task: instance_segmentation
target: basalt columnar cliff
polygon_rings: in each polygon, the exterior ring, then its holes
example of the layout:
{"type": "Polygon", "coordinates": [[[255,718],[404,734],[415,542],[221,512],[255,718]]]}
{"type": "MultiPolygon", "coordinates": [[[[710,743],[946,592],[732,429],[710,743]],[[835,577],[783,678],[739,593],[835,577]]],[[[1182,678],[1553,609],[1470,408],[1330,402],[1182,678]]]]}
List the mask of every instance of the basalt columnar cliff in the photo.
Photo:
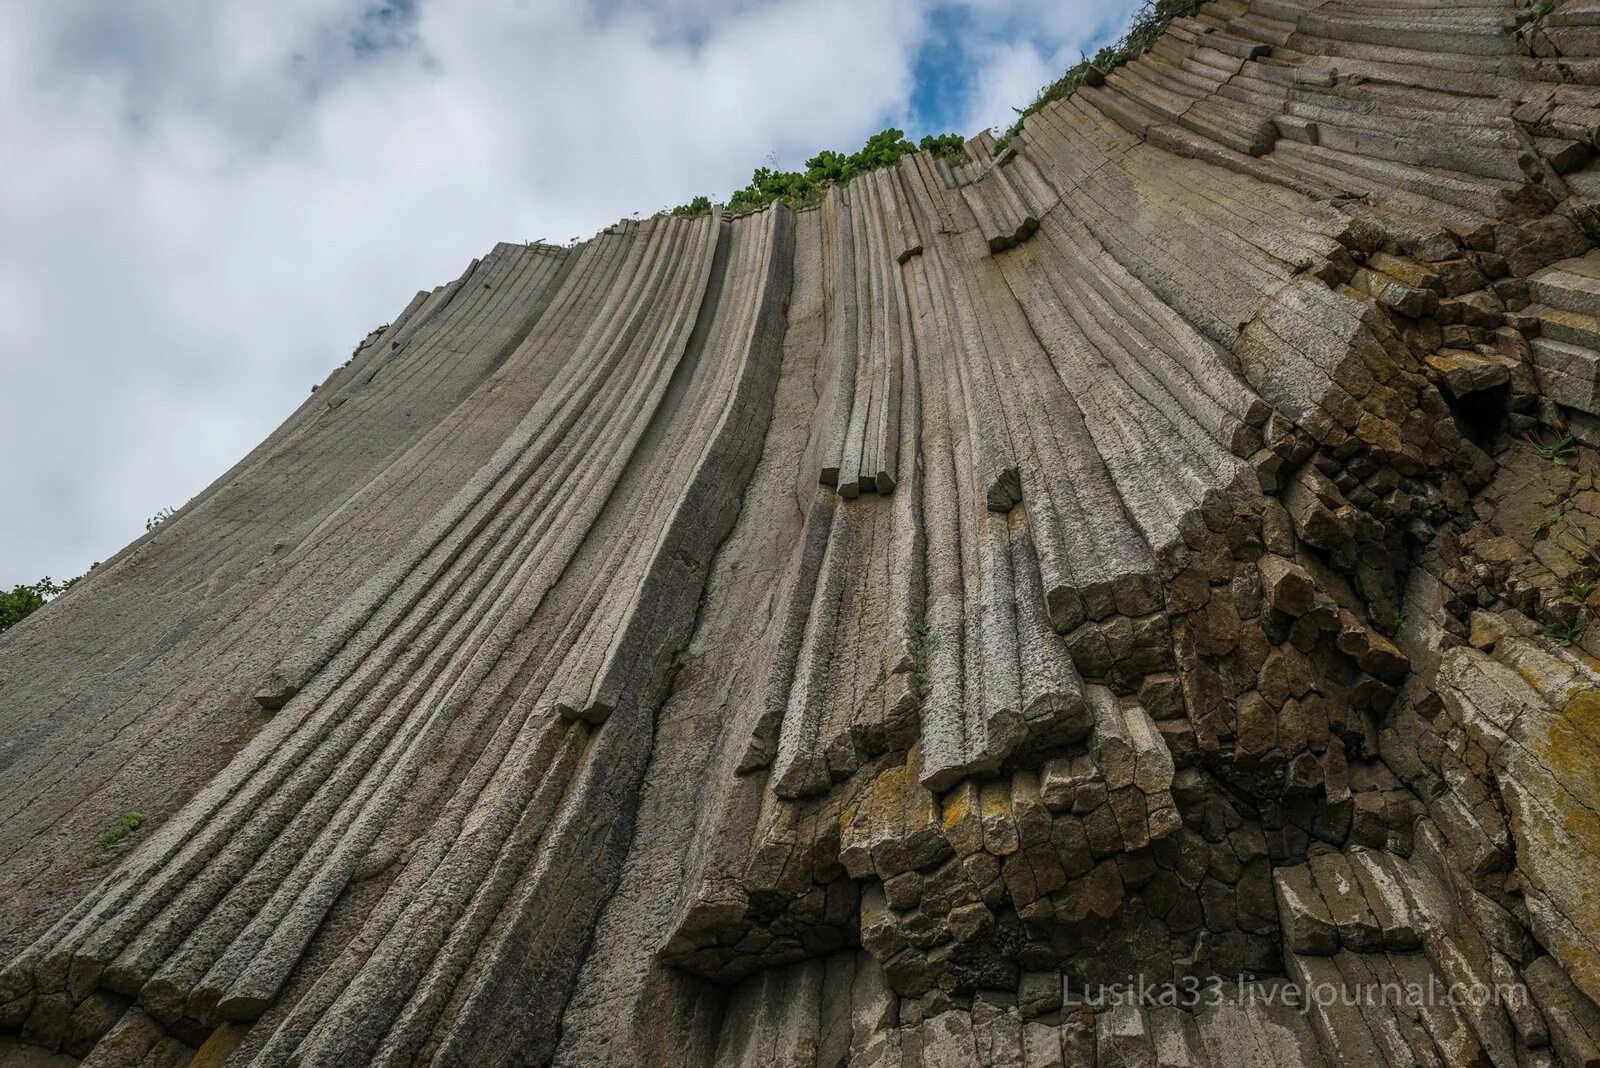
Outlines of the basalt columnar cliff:
{"type": "Polygon", "coordinates": [[[373,334],[269,439],[174,516],[0,640],[0,1061],[107,1066],[854,1065],[1586,1065],[1600,1062],[1600,625],[1600,167],[1600,1],[1219,0],[1174,23],[1150,52],[1033,115],[1002,152],[980,135],[962,166],[915,154],[796,209],[622,222],[575,248],[502,244],[373,334]],[[1133,978],[1200,997],[1104,998],[1098,988],[1133,978]],[[144,822],[109,847],[101,835],[131,812],[144,822]]]}

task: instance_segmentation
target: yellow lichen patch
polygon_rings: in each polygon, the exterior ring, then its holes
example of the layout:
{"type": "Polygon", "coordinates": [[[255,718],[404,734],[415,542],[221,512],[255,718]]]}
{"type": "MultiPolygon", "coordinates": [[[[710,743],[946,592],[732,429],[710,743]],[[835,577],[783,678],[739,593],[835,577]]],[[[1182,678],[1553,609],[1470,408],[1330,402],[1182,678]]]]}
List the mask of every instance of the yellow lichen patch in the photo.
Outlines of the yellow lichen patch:
{"type": "Polygon", "coordinates": [[[1568,661],[1551,654],[1544,648],[1531,641],[1506,641],[1500,659],[1510,667],[1545,700],[1559,706],[1569,698],[1576,671],[1568,661]]]}
{"type": "Polygon", "coordinates": [[[1600,744],[1593,730],[1600,723],[1600,695],[1593,691],[1586,691],[1568,703],[1563,713],[1543,718],[1547,728],[1528,739],[1530,744],[1545,762],[1564,790],[1575,791],[1586,797],[1594,797],[1600,786],[1600,744]]]}
{"type": "Polygon", "coordinates": [[[906,783],[906,769],[902,766],[895,766],[886,770],[876,779],[870,802],[873,824],[878,827],[898,829],[903,821],[906,783]]]}
{"type": "MultiPolygon", "coordinates": [[[[1527,857],[1530,872],[1539,882],[1538,873],[1550,862],[1569,869],[1589,869],[1600,856],[1600,813],[1578,801],[1600,795],[1600,756],[1590,735],[1575,728],[1570,717],[1576,704],[1579,716],[1595,716],[1600,708],[1600,696],[1591,691],[1570,703],[1566,714],[1550,718],[1548,732],[1529,739],[1531,750],[1549,771],[1550,777],[1545,784],[1546,794],[1533,799],[1538,806],[1559,814],[1559,826],[1541,819],[1536,832],[1543,857],[1527,857]]],[[[1600,930],[1600,904],[1591,881],[1580,878],[1561,881],[1571,890],[1563,895],[1563,911],[1592,919],[1600,930]]]]}
{"type": "MultiPolygon", "coordinates": [[[[1575,844],[1600,857],[1600,815],[1572,800],[1572,792],[1560,786],[1553,786],[1553,796],[1539,798],[1540,803],[1561,812],[1562,829],[1574,839],[1563,844],[1551,843],[1552,847],[1570,850],[1575,844]]],[[[1590,789],[1596,784],[1596,769],[1592,756],[1576,755],[1577,746],[1563,745],[1563,739],[1553,732],[1547,742],[1535,750],[1545,759],[1561,783],[1577,786],[1591,797],[1590,789]]]]}
{"type": "Polygon", "coordinates": [[[977,792],[971,788],[971,783],[967,782],[950,791],[943,804],[943,826],[947,832],[954,832],[969,820],[976,818],[976,814],[973,810],[973,801],[977,792]]]}
{"type": "Polygon", "coordinates": [[[189,1064],[189,1068],[220,1068],[239,1045],[250,1029],[250,1025],[245,1023],[226,1023],[216,1028],[201,1046],[189,1064]]]}
{"type": "Polygon", "coordinates": [[[1581,692],[1572,697],[1563,710],[1563,718],[1592,744],[1600,744],[1600,689],[1590,689],[1581,692]]]}
{"type": "Polygon", "coordinates": [[[984,783],[980,790],[980,808],[983,831],[983,848],[994,856],[1006,856],[1017,851],[1019,847],[1013,814],[1009,784],[1002,782],[984,783]]]}
{"type": "Polygon", "coordinates": [[[983,833],[979,812],[978,787],[974,780],[968,779],[951,789],[943,799],[941,823],[944,837],[958,856],[968,856],[982,849],[983,833]]]}

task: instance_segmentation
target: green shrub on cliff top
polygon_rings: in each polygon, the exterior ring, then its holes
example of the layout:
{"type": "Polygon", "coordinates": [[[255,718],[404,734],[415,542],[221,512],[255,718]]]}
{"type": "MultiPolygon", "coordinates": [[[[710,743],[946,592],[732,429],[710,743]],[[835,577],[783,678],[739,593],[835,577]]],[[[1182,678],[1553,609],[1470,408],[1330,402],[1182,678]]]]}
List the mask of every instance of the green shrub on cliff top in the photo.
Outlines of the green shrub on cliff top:
{"type": "MultiPolygon", "coordinates": [[[[845,184],[863,174],[895,163],[905,156],[920,151],[931,152],[935,157],[957,164],[967,161],[964,139],[958,134],[927,135],[914,145],[899,129],[889,128],[871,136],[859,151],[847,154],[826,149],[809,159],[804,171],[781,171],[768,167],[756,168],[748,185],[734,192],[728,200],[728,210],[734,212],[755,211],[781,199],[793,207],[801,207],[817,202],[831,184],[845,184]]],[[[698,196],[688,203],[671,209],[671,214],[680,217],[694,217],[708,213],[712,207],[708,197],[698,196]]]]}
{"type": "MultiPolygon", "coordinates": [[[[850,155],[826,149],[808,160],[804,171],[779,171],[769,167],[756,168],[748,185],[732,193],[726,207],[732,212],[756,211],[780,199],[795,208],[818,202],[830,184],[842,185],[867,172],[895,163],[904,156],[922,150],[953,164],[967,163],[964,137],[953,133],[925,136],[915,145],[899,129],[889,128],[871,136],[861,150],[850,155]]],[[[1041,88],[1032,104],[1017,110],[1018,119],[996,144],[997,153],[1021,130],[1026,119],[1051,102],[1067,98],[1089,78],[1091,66],[1104,75],[1151,47],[1174,18],[1191,14],[1200,6],[1200,0],[1145,0],[1121,40],[1083,59],[1054,82],[1041,88]]],[[[709,198],[702,196],[670,210],[672,215],[691,218],[711,211],[709,198]]]]}
{"type": "Polygon", "coordinates": [[[756,210],[781,199],[795,208],[815,203],[831,184],[846,184],[862,174],[897,163],[901,158],[919,151],[929,151],[942,158],[965,158],[964,141],[957,133],[923,137],[920,145],[908,140],[901,129],[889,128],[872,135],[860,150],[849,155],[826,149],[808,160],[804,171],[776,171],[767,167],[757,168],[748,186],[734,192],[727,203],[730,211],[756,210]]]}
{"type": "MultiPolygon", "coordinates": [[[[14,585],[9,591],[0,588],[0,632],[5,631],[81,580],[85,576],[81,575],[58,584],[47,576],[35,583],[14,585]]],[[[91,571],[100,566],[97,561],[89,567],[91,571]]]]}
{"type": "Polygon", "coordinates": [[[687,204],[677,206],[671,210],[671,214],[678,217],[696,217],[709,213],[712,207],[709,197],[702,195],[694,198],[687,204]]]}
{"type": "Polygon", "coordinates": [[[41,607],[64,588],[53,582],[48,576],[36,583],[15,585],[10,591],[0,590],[0,631],[4,631],[41,607]]]}

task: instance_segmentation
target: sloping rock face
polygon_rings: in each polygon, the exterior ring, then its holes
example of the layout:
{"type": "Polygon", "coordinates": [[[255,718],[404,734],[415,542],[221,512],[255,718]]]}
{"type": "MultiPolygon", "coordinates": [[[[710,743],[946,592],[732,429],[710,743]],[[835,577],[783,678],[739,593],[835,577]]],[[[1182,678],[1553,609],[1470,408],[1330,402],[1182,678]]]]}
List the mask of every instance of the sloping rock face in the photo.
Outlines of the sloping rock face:
{"type": "Polygon", "coordinates": [[[981,135],[960,168],[915,155],[798,210],[626,221],[574,248],[502,245],[371,336],[274,435],[167,522],[0,640],[0,1058],[34,1046],[94,1065],[1225,1065],[1600,1064],[1600,635],[1588,630],[1600,557],[1600,170],[1600,9],[1593,2],[1220,0],[1177,22],[1148,54],[1036,115],[1001,154],[981,135]],[[147,818],[129,839],[102,850],[101,832],[128,811],[147,818]]]}

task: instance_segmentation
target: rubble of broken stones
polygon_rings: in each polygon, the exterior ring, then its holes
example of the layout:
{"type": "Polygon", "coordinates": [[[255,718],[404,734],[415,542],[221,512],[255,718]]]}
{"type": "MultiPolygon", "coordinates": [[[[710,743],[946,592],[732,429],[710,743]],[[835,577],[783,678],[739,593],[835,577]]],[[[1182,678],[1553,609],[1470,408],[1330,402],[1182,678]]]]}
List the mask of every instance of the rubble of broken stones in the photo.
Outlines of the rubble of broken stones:
{"type": "MultiPolygon", "coordinates": [[[[876,759],[817,799],[765,800],[740,898],[721,909],[689,909],[661,955],[668,962],[724,981],[844,949],[858,935],[896,1002],[892,1022],[873,1031],[867,1060],[915,1044],[926,1065],[973,1052],[979,1063],[1192,1063],[1245,1047],[1284,1063],[1314,1063],[1329,1048],[1363,1063],[1593,1063],[1600,1054],[1598,916],[1581,889],[1600,831],[1587,801],[1600,786],[1600,718],[1587,718],[1600,676],[1582,644],[1552,639],[1596,576],[1584,527],[1558,562],[1535,529],[1513,538],[1501,526],[1560,497],[1567,521],[1600,517],[1595,456],[1581,439],[1553,460],[1539,442],[1561,437],[1579,412],[1562,406],[1542,337],[1559,336],[1561,316],[1529,302],[1553,298],[1546,261],[1588,242],[1561,224],[1540,252],[1460,248],[1433,258],[1349,242],[1349,260],[1323,269],[1335,291],[1360,302],[1372,344],[1356,347],[1318,416],[1286,429],[1253,465],[1262,492],[1237,492],[1196,516],[1167,565],[1161,612],[1086,622],[1064,636],[1086,684],[1084,706],[1061,745],[1015,754],[1001,770],[933,791],[920,781],[917,745],[876,759]],[[1397,1005],[1310,1004],[1291,1023],[1272,998],[1180,1010],[1153,1004],[1087,1005],[1071,993],[1137,978],[1169,983],[1228,976],[1252,988],[1490,991],[1479,1005],[1444,997],[1397,1005]]],[[[1241,332],[1241,359],[1261,340],[1267,321],[1241,332]]]]}

